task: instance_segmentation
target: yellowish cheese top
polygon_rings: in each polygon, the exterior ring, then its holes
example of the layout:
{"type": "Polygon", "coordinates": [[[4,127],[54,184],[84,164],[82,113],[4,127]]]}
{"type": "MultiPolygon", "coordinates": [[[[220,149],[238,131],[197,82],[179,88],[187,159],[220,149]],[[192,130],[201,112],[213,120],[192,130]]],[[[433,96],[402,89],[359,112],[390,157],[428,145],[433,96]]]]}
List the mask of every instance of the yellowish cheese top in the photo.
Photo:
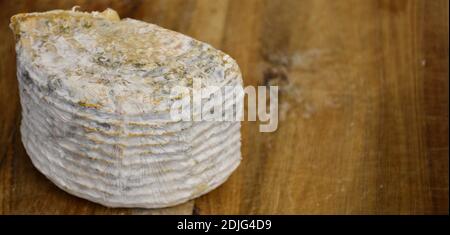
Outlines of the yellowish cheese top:
{"type": "Polygon", "coordinates": [[[135,115],[167,111],[174,100],[181,97],[169,97],[170,89],[176,86],[192,87],[193,78],[199,78],[204,85],[220,86],[230,81],[242,82],[240,71],[234,60],[229,56],[207,44],[184,35],[155,25],[132,19],[120,19],[115,11],[108,9],[103,12],[84,12],[65,10],[57,10],[40,13],[19,14],[12,17],[10,26],[15,34],[19,69],[26,71],[37,85],[45,89],[52,88],[46,94],[57,99],[61,99],[87,109],[95,109],[95,111],[123,115],[135,115]]]}

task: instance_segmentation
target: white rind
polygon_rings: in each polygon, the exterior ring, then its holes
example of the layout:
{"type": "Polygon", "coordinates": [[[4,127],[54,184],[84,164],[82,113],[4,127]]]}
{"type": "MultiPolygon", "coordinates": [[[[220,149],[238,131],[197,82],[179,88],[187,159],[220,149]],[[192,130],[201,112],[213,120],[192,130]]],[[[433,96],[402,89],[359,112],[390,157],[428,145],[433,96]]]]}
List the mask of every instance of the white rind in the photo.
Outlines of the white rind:
{"type": "MultiPolygon", "coordinates": [[[[159,208],[179,204],[207,193],[222,184],[239,165],[241,158],[240,121],[160,121],[160,117],[167,118],[172,100],[163,92],[172,86],[192,82],[192,76],[200,76],[203,84],[216,86],[222,89],[226,86],[242,88],[242,78],[236,63],[228,56],[206,44],[175,32],[164,29],[158,26],[130,19],[118,20],[110,10],[106,13],[86,13],[70,11],[54,11],[43,13],[20,14],[13,17],[11,26],[16,35],[17,43],[16,47],[20,98],[23,112],[21,126],[22,142],[34,166],[58,187],[76,196],[110,207],[128,207],[159,208]],[[117,52],[140,49],[145,45],[150,54],[129,56],[135,61],[145,61],[146,65],[138,70],[127,63],[113,68],[93,63],[88,59],[91,51],[98,51],[103,45],[101,40],[108,40],[104,45],[118,45],[117,52]],[[57,24],[89,21],[93,24],[92,29],[80,29],[76,24],[67,26],[74,32],[71,38],[66,35],[55,35],[41,23],[57,24]],[[129,40],[136,40],[136,45],[127,45],[127,40],[119,36],[114,42],[107,38],[116,35],[112,32],[130,33],[129,40]],[[72,39],[87,49],[84,55],[80,53],[71,41],[72,39]],[[152,97],[144,94],[153,87],[162,87],[152,91],[152,97]],[[94,69],[99,72],[91,78],[87,73],[94,69]],[[103,96],[108,89],[113,92],[114,96],[103,96]],[[152,45],[136,36],[152,40],[152,45]],[[174,75],[169,70],[178,69],[184,67],[174,75]],[[109,75],[112,82],[103,82],[109,75]],[[55,80],[62,84],[52,87],[55,80]],[[127,87],[114,82],[126,82],[127,87]],[[95,77],[103,77],[100,84],[95,77]],[[56,52],[46,50],[55,47],[56,52]],[[168,77],[158,80],[158,76],[168,77]],[[59,60],[50,62],[53,57],[59,60]],[[82,88],[88,84],[90,89],[82,88]],[[40,27],[45,27],[41,30],[34,30],[40,27]],[[100,99],[103,103],[97,104],[100,99]]],[[[233,94],[226,94],[222,104],[225,110],[235,113],[234,107],[243,100],[233,100],[233,94]]],[[[107,60],[115,60],[114,55],[107,60]]]]}

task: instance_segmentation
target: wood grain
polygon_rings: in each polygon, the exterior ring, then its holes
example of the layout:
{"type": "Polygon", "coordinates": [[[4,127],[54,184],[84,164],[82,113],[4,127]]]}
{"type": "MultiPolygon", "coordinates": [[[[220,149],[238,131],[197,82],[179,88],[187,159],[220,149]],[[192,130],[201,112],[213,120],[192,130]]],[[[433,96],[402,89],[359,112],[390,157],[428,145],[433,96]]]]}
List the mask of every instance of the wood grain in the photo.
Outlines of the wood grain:
{"type": "Polygon", "coordinates": [[[321,0],[244,0],[197,1],[187,0],[123,1],[52,1],[48,0],[28,1],[0,1],[0,41],[0,189],[0,213],[5,214],[289,214],[448,214],[448,93],[448,57],[448,0],[427,1],[423,0],[368,1],[348,0],[337,1],[321,0]],[[79,4],[83,10],[102,10],[106,7],[116,8],[121,16],[140,19],[187,34],[223,50],[237,60],[243,73],[245,85],[260,85],[275,84],[280,86],[280,119],[278,131],[271,133],[259,133],[258,122],[243,122],[243,163],[224,185],[206,195],[177,207],[154,210],[130,209],[110,209],[70,195],[58,189],[33,167],[20,141],[20,109],[15,70],[14,42],[8,27],[9,17],[19,12],[42,11],[57,8],[68,9],[79,4]]]}

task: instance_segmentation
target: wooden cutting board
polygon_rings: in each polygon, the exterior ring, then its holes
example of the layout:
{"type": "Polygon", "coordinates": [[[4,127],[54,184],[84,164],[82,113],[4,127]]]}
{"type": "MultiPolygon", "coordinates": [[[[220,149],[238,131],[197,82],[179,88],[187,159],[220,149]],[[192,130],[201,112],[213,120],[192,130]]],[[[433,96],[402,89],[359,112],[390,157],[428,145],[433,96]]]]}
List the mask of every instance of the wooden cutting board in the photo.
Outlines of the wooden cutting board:
{"type": "Polygon", "coordinates": [[[270,214],[448,214],[448,131],[449,93],[448,0],[428,1],[424,0],[366,1],[290,0],[276,1],[250,0],[190,1],[186,0],[132,1],[76,1],[0,1],[0,162],[0,213],[5,214],[270,214]],[[207,195],[175,207],[155,210],[135,209],[110,209],[70,195],[58,189],[33,167],[21,143],[19,127],[21,117],[15,65],[14,40],[8,26],[9,18],[16,13],[48,10],[58,8],[70,9],[73,5],[80,5],[82,10],[102,10],[107,7],[115,8],[122,17],[136,18],[181,32],[211,44],[234,57],[241,67],[246,85],[276,84],[280,86],[280,119],[278,130],[272,133],[259,133],[257,122],[243,122],[243,163],[225,184],[207,195]]]}

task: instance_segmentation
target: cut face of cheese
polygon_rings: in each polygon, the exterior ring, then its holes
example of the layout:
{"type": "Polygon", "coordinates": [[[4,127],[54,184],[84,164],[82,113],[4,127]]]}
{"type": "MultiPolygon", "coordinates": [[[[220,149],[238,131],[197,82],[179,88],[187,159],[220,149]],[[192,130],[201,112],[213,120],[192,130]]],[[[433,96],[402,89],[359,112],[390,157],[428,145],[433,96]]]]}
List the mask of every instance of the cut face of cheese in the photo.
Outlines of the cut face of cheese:
{"type": "MultiPolygon", "coordinates": [[[[200,81],[202,87],[213,86],[224,91],[223,98],[215,103],[222,106],[223,112],[236,113],[241,100],[226,92],[225,86],[242,89],[242,78],[237,64],[231,57],[207,44],[184,35],[155,25],[132,19],[120,19],[115,11],[108,9],[103,12],[85,12],[58,10],[40,13],[17,14],[11,18],[11,27],[16,38],[17,72],[23,116],[21,127],[22,139],[27,152],[36,168],[62,189],[77,196],[111,207],[135,207],[152,208],[165,207],[181,203],[209,192],[224,182],[237,167],[241,159],[240,146],[240,121],[186,121],[169,119],[171,107],[186,95],[192,99],[194,81],[200,81]],[[171,93],[174,88],[188,89],[188,93],[174,98],[171,93]]],[[[209,97],[201,97],[202,101],[210,101],[209,97]]]]}

